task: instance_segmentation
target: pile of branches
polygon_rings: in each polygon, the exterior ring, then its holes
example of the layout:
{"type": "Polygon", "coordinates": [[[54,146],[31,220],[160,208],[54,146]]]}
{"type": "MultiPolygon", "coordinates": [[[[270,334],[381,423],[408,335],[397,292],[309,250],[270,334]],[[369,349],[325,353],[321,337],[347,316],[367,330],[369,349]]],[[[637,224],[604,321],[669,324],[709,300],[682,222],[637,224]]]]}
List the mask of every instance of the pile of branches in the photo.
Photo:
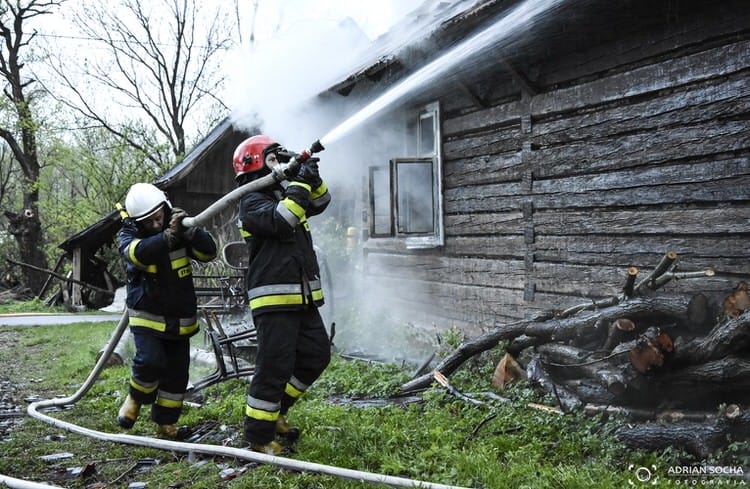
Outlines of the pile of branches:
{"type": "Polygon", "coordinates": [[[493,331],[462,344],[439,363],[434,372],[414,379],[401,387],[404,392],[427,387],[437,376],[449,376],[469,358],[506,342],[506,353],[495,372],[492,383],[499,387],[522,378],[555,398],[562,412],[613,413],[623,414],[635,421],[617,430],[617,437],[628,446],[645,449],[660,449],[676,445],[701,458],[735,440],[746,439],[750,432],[750,411],[739,407],[750,403],[750,298],[744,281],[726,297],[712,299],[701,293],[691,296],[654,293],[670,280],[712,276],[714,271],[676,272],[676,253],[669,252],[646,278],[639,281],[637,267],[628,269],[622,294],[579,305],[560,312],[547,312],[530,319],[496,326],[493,331]]]}

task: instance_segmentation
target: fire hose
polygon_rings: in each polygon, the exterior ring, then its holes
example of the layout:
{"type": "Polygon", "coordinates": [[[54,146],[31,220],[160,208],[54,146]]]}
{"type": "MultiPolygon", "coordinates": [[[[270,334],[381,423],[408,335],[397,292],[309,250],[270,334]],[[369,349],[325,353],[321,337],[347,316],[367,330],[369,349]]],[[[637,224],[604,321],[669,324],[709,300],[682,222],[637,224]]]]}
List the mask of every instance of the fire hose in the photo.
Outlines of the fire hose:
{"type": "MultiPolygon", "coordinates": [[[[95,382],[128,326],[129,318],[126,310],[89,376],[76,393],[68,397],[42,400],[30,404],[27,409],[28,414],[34,418],[62,429],[99,440],[179,452],[196,453],[234,458],[264,464],[268,464],[296,471],[320,473],[340,478],[395,487],[408,487],[428,489],[469,489],[456,486],[452,486],[362,471],[269,455],[245,449],[213,445],[183,442],[140,436],[100,432],[54,418],[41,412],[45,408],[57,407],[75,404],[84,396],[95,382]]],[[[201,226],[228,206],[235,203],[246,193],[260,189],[282,180],[299,165],[308,160],[313,153],[325,149],[317,140],[310,149],[292,157],[288,163],[278,165],[269,175],[248,183],[227,194],[195,217],[186,217],[182,222],[187,226],[201,226]]],[[[0,482],[14,488],[54,487],[4,476],[0,473],[0,482]]]]}
{"type": "Polygon", "coordinates": [[[271,173],[241,186],[230,192],[215,202],[195,217],[187,217],[183,219],[182,224],[187,227],[195,227],[205,225],[208,221],[221,212],[230,205],[236,204],[245,194],[261,189],[286,179],[289,175],[314,154],[324,150],[324,148],[320,141],[315,141],[308,150],[303,150],[302,153],[294,155],[289,162],[280,164],[273,169],[271,173]]]}

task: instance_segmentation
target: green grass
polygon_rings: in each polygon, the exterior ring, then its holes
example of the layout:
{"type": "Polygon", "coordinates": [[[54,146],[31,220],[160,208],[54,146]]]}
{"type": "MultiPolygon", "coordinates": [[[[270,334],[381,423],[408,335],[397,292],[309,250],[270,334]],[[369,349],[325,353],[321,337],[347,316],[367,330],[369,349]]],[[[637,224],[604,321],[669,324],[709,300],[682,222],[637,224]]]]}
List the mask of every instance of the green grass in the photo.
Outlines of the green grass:
{"type": "MultiPolygon", "coordinates": [[[[659,467],[666,474],[666,467],[686,463],[701,463],[674,449],[660,453],[644,453],[627,449],[616,442],[612,432],[623,421],[578,415],[561,415],[529,408],[528,402],[553,403],[521,384],[503,393],[512,402],[476,406],[454,398],[437,386],[422,393],[422,401],[404,405],[384,403],[362,407],[354,400],[384,398],[394,393],[410,374],[394,366],[343,360],[336,355],[327,371],[290,414],[290,421],[304,430],[293,459],[445,484],[479,488],[632,488],[633,467],[659,467]]],[[[149,482],[149,487],[240,488],[362,488],[373,485],[314,473],[304,474],[237,460],[184,454],[93,440],[27,417],[16,424],[8,439],[0,441],[0,473],[14,477],[53,482],[64,487],[84,487],[96,481],[111,484],[107,487],[126,487],[131,481],[149,482]],[[59,479],[64,470],[94,464],[95,474],[87,478],[59,479]],[[49,464],[38,457],[58,452],[73,452],[74,458],[49,464]],[[221,482],[219,473],[229,467],[243,472],[230,482],[221,482]]],[[[106,342],[116,323],[86,324],[68,326],[0,329],[0,380],[10,380],[14,404],[22,404],[25,397],[67,396],[75,392],[91,371],[96,354],[106,342]]],[[[193,427],[209,425],[215,426],[208,443],[242,447],[241,429],[247,382],[233,379],[206,389],[201,407],[187,406],[180,422],[193,427]]],[[[115,423],[116,411],[127,392],[128,366],[106,369],[87,395],[71,408],[50,414],[54,417],[103,432],[121,433],[115,423]]],[[[488,391],[492,362],[470,361],[450,380],[464,392],[488,391]]],[[[154,430],[146,408],[131,434],[152,436],[154,430]]],[[[727,461],[748,450],[737,446],[714,457],[715,462],[727,461]]]]}
{"type": "Polygon", "coordinates": [[[62,313],[69,312],[62,306],[56,306],[52,307],[45,305],[43,301],[35,297],[33,300],[25,301],[11,301],[3,303],[0,303],[0,314],[36,313],[62,313]]]}

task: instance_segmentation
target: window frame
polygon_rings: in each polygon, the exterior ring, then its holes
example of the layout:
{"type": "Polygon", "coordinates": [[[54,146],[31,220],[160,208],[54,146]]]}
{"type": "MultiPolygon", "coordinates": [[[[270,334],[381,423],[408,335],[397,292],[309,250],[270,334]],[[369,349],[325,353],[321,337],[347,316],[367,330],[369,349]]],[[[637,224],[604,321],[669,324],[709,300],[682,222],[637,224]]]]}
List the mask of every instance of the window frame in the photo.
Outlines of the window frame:
{"type": "Polygon", "coordinates": [[[389,193],[388,232],[376,232],[376,211],[375,172],[386,171],[386,167],[369,167],[369,201],[370,213],[369,217],[370,239],[389,238],[403,241],[407,249],[421,249],[441,247],[444,243],[443,191],[442,178],[442,151],[440,127],[440,113],[438,101],[420,107],[417,111],[410,112],[409,122],[413,121],[416,114],[415,143],[412,150],[418,156],[410,157],[401,157],[391,159],[387,168],[389,193]],[[399,230],[399,219],[405,216],[399,208],[398,181],[399,165],[432,163],[432,205],[433,223],[431,231],[419,233],[413,232],[403,232],[399,230]],[[422,130],[422,124],[427,117],[432,119],[432,131],[433,139],[430,153],[420,154],[424,145],[422,130]]]}

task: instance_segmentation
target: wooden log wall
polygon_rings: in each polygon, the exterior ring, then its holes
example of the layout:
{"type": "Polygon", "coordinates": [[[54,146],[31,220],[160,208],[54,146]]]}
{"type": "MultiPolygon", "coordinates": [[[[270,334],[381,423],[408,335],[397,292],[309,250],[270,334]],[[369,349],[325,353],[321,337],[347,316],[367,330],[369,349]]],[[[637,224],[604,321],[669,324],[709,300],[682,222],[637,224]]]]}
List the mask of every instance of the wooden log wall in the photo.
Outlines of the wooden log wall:
{"type": "MultiPolygon", "coordinates": [[[[584,299],[619,294],[629,266],[636,266],[645,276],[668,250],[678,253],[681,271],[712,268],[717,274],[697,283],[684,280],[667,284],[670,292],[703,291],[726,295],[742,280],[750,280],[750,74],[750,14],[706,20],[704,16],[683,15],[683,22],[668,31],[648,30],[562,58],[538,60],[542,90],[538,94],[518,93],[478,108],[461,91],[446,91],[442,101],[445,247],[411,252],[395,245],[367,244],[367,269],[394,301],[419,314],[441,318],[443,325],[462,324],[471,332],[502,322],[528,317],[539,311],[570,306],[584,299]]],[[[506,86],[490,88],[500,95],[509,92],[506,86]]]]}

